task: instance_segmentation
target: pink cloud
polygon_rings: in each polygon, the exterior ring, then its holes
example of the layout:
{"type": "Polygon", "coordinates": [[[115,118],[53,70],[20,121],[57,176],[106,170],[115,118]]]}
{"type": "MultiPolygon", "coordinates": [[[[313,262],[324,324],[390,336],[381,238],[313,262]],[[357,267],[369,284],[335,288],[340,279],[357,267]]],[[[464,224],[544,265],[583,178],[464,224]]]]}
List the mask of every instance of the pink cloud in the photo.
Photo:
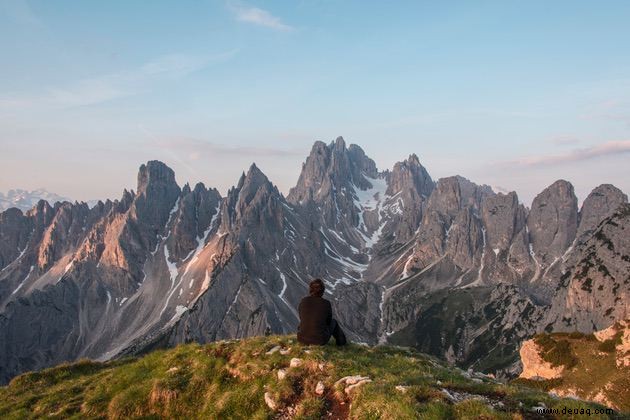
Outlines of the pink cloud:
{"type": "Polygon", "coordinates": [[[597,158],[622,154],[630,153],[630,140],[625,140],[621,141],[611,141],[591,147],[575,149],[565,153],[559,154],[535,156],[527,157],[507,162],[508,165],[533,166],[537,166],[550,164],[567,163],[571,163],[589,160],[597,158]]]}

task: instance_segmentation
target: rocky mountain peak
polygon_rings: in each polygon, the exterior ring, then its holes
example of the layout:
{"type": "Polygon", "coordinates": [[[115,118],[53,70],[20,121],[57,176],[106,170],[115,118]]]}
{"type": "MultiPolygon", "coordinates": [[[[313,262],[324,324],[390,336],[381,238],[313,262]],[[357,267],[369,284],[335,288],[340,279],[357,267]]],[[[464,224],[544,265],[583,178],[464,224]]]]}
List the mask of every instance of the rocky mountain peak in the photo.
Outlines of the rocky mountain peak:
{"type": "Polygon", "coordinates": [[[419,157],[414,153],[411,153],[407,159],[407,163],[408,162],[411,164],[419,165],[420,163],[419,157]]]}
{"type": "Polygon", "coordinates": [[[180,194],[180,189],[175,180],[175,176],[174,171],[162,162],[154,160],[140,166],[138,176],[138,183],[137,192],[134,202],[137,217],[143,219],[151,225],[155,229],[161,229],[167,221],[169,214],[180,194]]]}
{"type": "Polygon", "coordinates": [[[87,204],[72,204],[68,202],[55,204],[55,216],[44,233],[38,252],[37,265],[43,270],[47,269],[69,251],[75,248],[82,239],[84,228],[88,219],[89,211],[87,204]]]}
{"type": "Polygon", "coordinates": [[[296,186],[289,191],[288,201],[296,204],[305,203],[310,200],[321,202],[330,198],[332,194],[345,188],[350,190],[356,186],[363,190],[370,189],[372,185],[366,177],[373,178],[378,177],[378,171],[373,160],[366,156],[365,152],[358,146],[353,144],[346,148],[346,143],[342,137],[338,137],[335,141],[327,145],[321,141],[315,142],[308,157],[302,167],[301,173],[296,186]]]}
{"type": "Polygon", "coordinates": [[[356,168],[355,178],[356,177],[360,178],[362,173],[363,174],[371,178],[376,178],[378,175],[378,170],[375,163],[372,159],[368,157],[360,146],[353,144],[351,144],[348,149],[348,155],[351,162],[356,168]]]}
{"type": "Polygon", "coordinates": [[[482,200],[485,197],[495,195],[491,188],[485,185],[480,186],[461,176],[452,176],[439,179],[432,194],[429,198],[428,205],[431,212],[435,212],[440,215],[444,216],[451,221],[457,214],[462,209],[467,206],[471,206],[477,213],[480,209],[482,200]]]}
{"type": "Polygon", "coordinates": [[[207,190],[202,183],[198,183],[192,191],[187,183],[183,188],[179,201],[179,206],[178,211],[171,229],[171,234],[167,242],[169,247],[170,255],[174,260],[179,260],[184,259],[188,256],[203,243],[208,236],[211,229],[214,227],[212,222],[217,214],[218,208],[221,198],[219,192],[215,189],[207,190]]]}
{"type": "Polygon", "coordinates": [[[144,260],[152,251],[156,250],[166,233],[167,226],[179,209],[181,191],[175,180],[174,171],[160,161],[150,161],[140,166],[137,178],[138,184],[137,194],[125,190],[121,201],[115,204],[115,213],[110,221],[103,225],[103,230],[85,245],[94,250],[103,249],[95,252],[89,250],[88,254],[100,255],[99,263],[115,268],[108,277],[107,284],[121,293],[131,291],[143,277],[142,266],[136,263],[144,260]],[[103,246],[97,242],[102,241],[103,246]]]}
{"type": "Polygon", "coordinates": [[[411,154],[409,158],[401,162],[397,162],[389,176],[389,180],[387,194],[392,196],[404,189],[411,189],[417,193],[420,197],[428,197],[434,189],[434,183],[427,171],[421,164],[417,155],[411,154]]]}
{"type": "Polygon", "coordinates": [[[35,221],[36,226],[47,226],[52,220],[55,214],[54,208],[50,206],[48,202],[44,200],[39,200],[35,207],[26,212],[27,216],[32,217],[35,221]]]}
{"type": "Polygon", "coordinates": [[[119,213],[123,213],[127,211],[133,202],[135,195],[132,190],[131,192],[126,189],[124,189],[123,194],[120,201],[115,204],[117,204],[116,208],[119,213]]]}
{"type": "Polygon", "coordinates": [[[572,184],[564,180],[558,180],[541,192],[533,201],[528,220],[529,235],[533,251],[537,257],[537,262],[544,265],[548,265],[561,256],[570,245],[576,236],[578,215],[577,200],[572,184]]]}
{"type": "Polygon", "coordinates": [[[276,187],[272,184],[264,173],[263,173],[254,162],[250,167],[247,172],[242,174],[236,187],[230,189],[225,204],[226,210],[223,214],[224,222],[228,225],[232,225],[244,216],[247,209],[251,209],[262,205],[271,198],[281,198],[280,194],[276,187]]]}
{"type": "Polygon", "coordinates": [[[342,136],[340,136],[336,138],[337,139],[333,142],[334,148],[334,150],[339,151],[345,151],[346,149],[346,145],[345,141],[342,136]]]}
{"type": "Polygon", "coordinates": [[[526,219],[526,211],[523,205],[519,204],[518,197],[514,191],[507,194],[499,193],[495,195],[487,197],[482,203],[482,211],[481,213],[487,233],[487,243],[491,248],[499,250],[505,250],[509,248],[515,236],[524,228],[526,219]]]}
{"type": "Polygon", "coordinates": [[[239,205],[247,205],[260,189],[270,191],[275,188],[264,173],[259,169],[255,163],[252,163],[246,174],[242,175],[237,188],[239,205]]]}
{"type": "Polygon", "coordinates": [[[579,217],[580,219],[578,230],[578,237],[594,230],[600,222],[610,215],[622,204],[628,202],[628,196],[611,184],[603,184],[593,189],[585,200],[580,211],[579,217]]]}
{"type": "Polygon", "coordinates": [[[253,183],[257,185],[264,184],[269,182],[269,180],[265,174],[257,167],[256,163],[252,163],[249,168],[245,178],[246,181],[249,181],[249,183],[253,183]]]}
{"type": "Polygon", "coordinates": [[[137,188],[138,194],[145,194],[149,189],[168,188],[172,188],[173,186],[177,186],[175,179],[174,171],[164,163],[156,160],[154,160],[141,165],[137,177],[137,188]]]}
{"type": "Polygon", "coordinates": [[[198,182],[195,186],[193,190],[196,194],[197,193],[203,192],[207,190],[203,182],[198,182]]]}

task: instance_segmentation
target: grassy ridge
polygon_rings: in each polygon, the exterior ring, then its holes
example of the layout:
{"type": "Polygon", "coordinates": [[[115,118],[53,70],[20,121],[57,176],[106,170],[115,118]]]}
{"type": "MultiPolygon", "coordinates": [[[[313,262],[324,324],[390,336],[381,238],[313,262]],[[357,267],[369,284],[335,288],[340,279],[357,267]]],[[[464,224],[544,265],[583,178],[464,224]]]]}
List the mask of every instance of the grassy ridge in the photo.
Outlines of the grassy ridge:
{"type": "Polygon", "coordinates": [[[508,419],[541,418],[531,411],[533,406],[586,408],[593,411],[596,405],[570,400],[554,399],[545,393],[521,386],[500,384],[488,379],[471,378],[460,370],[446,367],[429,357],[407,349],[351,345],[345,348],[300,346],[291,336],[273,336],[215,343],[207,345],[190,344],[152,353],[142,357],[104,363],[81,361],[19,376],[6,387],[0,388],[0,418],[14,419],[37,418],[109,418],[113,419],[144,418],[232,418],[255,419],[284,418],[316,419],[323,418],[392,419],[443,418],[466,419],[508,419]],[[369,376],[373,381],[346,393],[343,385],[335,385],[336,380],[349,375],[369,376]],[[265,354],[276,345],[288,351],[265,354]],[[300,358],[300,366],[288,367],[292,358],[300,358]],[[321,396],[315,391],[319,382],[325,386],[321,396]],[[276,408],[272,410],[265,401],[265,393],[276,408]],[[286,376],[280,379],[278,373],[282,368],[286,376]]]}

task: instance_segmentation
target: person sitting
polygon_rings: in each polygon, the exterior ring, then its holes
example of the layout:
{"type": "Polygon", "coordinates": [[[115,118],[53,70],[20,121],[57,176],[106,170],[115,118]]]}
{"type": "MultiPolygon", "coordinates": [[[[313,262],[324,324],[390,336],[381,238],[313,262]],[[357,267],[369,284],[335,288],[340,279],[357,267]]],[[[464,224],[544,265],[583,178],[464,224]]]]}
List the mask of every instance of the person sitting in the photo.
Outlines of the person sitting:
{"type": "Polygon", "coordinates": [[[345,335],[337,322],[332,316],[332,308],[330,302],[322,297],[325,290],[325,285],[321,279],[315,279],[309,283],[309,296],[304,297],[301,301],[298,307],[300,322],[298,327],[297,338],[300,343],[308,345],[323,345],[327,344],[331,336],[335,338],[335,342],[337,346],[345,345],[347,342],[345,335]]]}

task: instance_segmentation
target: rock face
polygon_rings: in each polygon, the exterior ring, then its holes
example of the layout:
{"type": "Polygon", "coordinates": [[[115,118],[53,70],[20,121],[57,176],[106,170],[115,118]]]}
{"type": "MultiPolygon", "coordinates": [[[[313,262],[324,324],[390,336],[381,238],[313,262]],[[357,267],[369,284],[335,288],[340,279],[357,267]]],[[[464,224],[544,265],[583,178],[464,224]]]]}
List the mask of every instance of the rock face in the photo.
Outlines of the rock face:
{"type": "Polygon", "coordinates": [[[21,372],[83,357],[106,359],[188,341],[204,342],[272,333],[294,333],[298,323],[297,306],[313,277],[323,278],[337,318],[352,341],[413,346],[462,366],[508,375],[517,372],[519,343],[543,330],[590,331],[608,326],[627,315],[630,286],[627,197],[613,186],[600,186],[591,193],[578,213],[573,187],[566,181],[555,182],[535,199],[530,211],[519,203],[517,193],[499,194],[457,175],[434,182],[415,154],[394,165],[392,171],[380,171],[362,149],[339,138],[329,144],[316,142],[305,162],[296,185],[285,198],[257,166],[252,165],[225,197],[202,184],[178,186],[173,171],[161,162],[151,161],[139,168],[136,191],[124,191],[120,200],[100,202],[91,208],[83,203],[40,203],[26,212],[13,208],[0,213],[0,383],[21,372]]]}
{"type": "Polygon", "coordinates": [[[560,179],[546,189],[533,200],[527,223],[531,243],[532,255],[535,255],[536,263],[543,267],[547,267],[563,255],[576,236],[578,219],[577,200],[572,185],[566,181],[560,179]]]}
{"type": "Polygon", "coordinates": [[[564,271],[560,278],[557,292],[554,297],[546,321],[547,331],[592,331],[602,329],[612,324],[616,320],[626,319],[630,313],[630,234],[630,205],[624,203],[616,211],[598,224],[595,231],[585,236],[584,242],[577,243],[567,258],[564,267],[564,271]]]}
{"type": "Polygon", "coordinates": [[[592,232],[597,228],[598,224],[617,210],[621,204],[628,202],[628,197],[622,191],[610,184],[602,184],[594,189],[585,200],[580,211],[579,217],[580,221],[577,234],[579,237],[592,232]]]}
{"type": "Polygon", "coordinates": [[[564,370],[564,366],[558,366],[554,367],[551,363],[544,361],[540,355],[541,350],[534,340],[527,340],[522,343],[519,353],[521,361],[523,365],[523,369],[519,377],[527,379],[546,380],[553,379],[561,377],[564,370]]]}
{"type": "Polygon", "coordinates": [[[426,207],[426,201],[431,194],[434,188],[434,183],[427,171],[421,164],[417,155],[412,154],[405,161],[396,163],[388,179],[388,184],[386,194],[395,198],[393,205],[393,209],[398,215],[400,220],[395,223],[395,229],[393,233],[398,240],[402,241],[410,239],[418,228],[422,220],[424,208],[426,207]]]}

